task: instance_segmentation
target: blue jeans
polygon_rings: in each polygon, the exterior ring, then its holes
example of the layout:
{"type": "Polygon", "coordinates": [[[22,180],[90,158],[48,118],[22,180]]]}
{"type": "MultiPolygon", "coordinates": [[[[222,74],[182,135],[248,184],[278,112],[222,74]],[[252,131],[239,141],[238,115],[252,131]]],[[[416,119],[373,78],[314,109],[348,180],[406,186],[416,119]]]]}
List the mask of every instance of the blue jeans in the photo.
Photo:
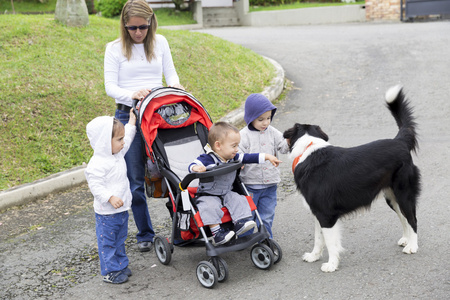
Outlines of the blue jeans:
{"type": "MultiPolygon", "coordinates": [[[[267,188],[261,189],[254,189],[247,187],[247,189],[255,204],[260,215],[262,221],[264,225],[270,234],[270,238],[273,238],[272,230],[272,226],[274,218],[275,212],[275,208],[277,204],[277,185],[274,185],[267,188]]],[[[256,222],[259,227],[259,221],[256,217],[255,213],[253,213],[256,222]]]]}
{"type": "MultiPolygon", "coordinates": [[[[152,224],[148,208],[145,190],[145,170],[144,149],[142,144],[141,133],[138,125],[137,127],[137,131],[134,139],[125,157],[127,168],[127,176],[129,180],[132,197],[132,206],[131,206],[135,222],[138,230],[137,236],[137,242],[152,242],[155,235],[152,224]]],[[[117,109],[114,116],[124,124],[128,123],[129,119],[129,113],[117,109]]]]}
{"type": "Polygon", "coordinates": [[[108,273],[122,270],[128,266],[129,262],[125,252],[125,241],[127,237],[128,227],[128,220],[129,216],[128,211],[109,215],[103,215],[95,214],[96,220],[96,231],[101,272],[102,277],[108,274],[108,273]]]}

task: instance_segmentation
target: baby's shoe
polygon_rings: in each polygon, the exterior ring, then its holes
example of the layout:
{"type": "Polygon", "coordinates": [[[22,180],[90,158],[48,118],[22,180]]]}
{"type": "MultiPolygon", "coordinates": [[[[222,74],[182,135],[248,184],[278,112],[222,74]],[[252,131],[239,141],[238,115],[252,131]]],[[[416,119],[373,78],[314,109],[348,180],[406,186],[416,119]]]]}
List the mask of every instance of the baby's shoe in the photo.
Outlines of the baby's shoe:
{"type": "Polygon", "coordinates": [[[245,218],[247,219],[243,219],[236,221],[236,223],[234,225],[234,229],[236,233],[237,237],[239,235],[241,235],[250,230],[256,227],[256,223],[252,220],[249,218],[245,218]]]}
{"type": "Polygon", "coordinates": [[[216,245],[221,245],[226,243],[231,240],[232,236],[233,237],[235,233],[236,232],[228,230],[221,227],[218,232],[214,235],[213,244],[216,245]]]}
{"type": "Polygon", "coordinates": [[[107,275],[103,277],[103,281],[109,283],[116,284],[120,284],[128,281],[128,276],[126,275],[121,271],[114,271],[116,272],[111,272],[107,274],[107,275]]]}

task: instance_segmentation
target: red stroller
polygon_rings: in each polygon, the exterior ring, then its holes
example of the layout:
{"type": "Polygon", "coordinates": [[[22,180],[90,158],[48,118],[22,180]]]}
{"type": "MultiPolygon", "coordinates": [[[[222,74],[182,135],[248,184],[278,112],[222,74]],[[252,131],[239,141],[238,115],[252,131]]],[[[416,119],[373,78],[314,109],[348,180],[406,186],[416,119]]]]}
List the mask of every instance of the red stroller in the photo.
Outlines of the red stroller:
{"type": "MultiPolygon", "coordinates": [[[[172,229],[171,240],[157,235],[154,240],[154,245],[157,257],[162,264],[166,265],[170,263],[174,245],[185,245],[191,243],[205,243],[208,260],[199,262],[196,269],[196,274],[199,281],[204,287],[211,288],[218,282],[224,282],[228,276],[228,267],[225,260],[218,256],[227,252],[242,250],[251,246],[250,257],[255,266],[261,269],[267,269],[282,259],[282,251],[279,245],[273,239],[269,239],[269,234],[263,225],[259,226],[257,232],[232,240],[226,244],[215,247],[210,240],[211,234],[208,227],[203,225],[200,215],[195,206],[195,192],[199,180],[216,176],[230,172],[239,172],[242,164],[223,165],[210,171],[189,174],[188,165],[202,153],[207,142],[208,131],[212,124],[211,118],[206,110],[196,98],[183,90],[172,88],[161,88],[152,91],[146,98],[137,104],[139,112],[138,117],[138,123],[141,129],[147,156],[156,166],[159,171],[168,190],[169,199],[167,204],[172,220],[172,229]]],[[[233,186],[235,191],[247,197],[250,206],[262,225],[262,222],[254,204],[245,187],[236,175],[236,180],[233,186]]],[[[225,214],[222,220],[222,226],[232,226],[231,218],[227,210],[223,208],[225,214]]]]}

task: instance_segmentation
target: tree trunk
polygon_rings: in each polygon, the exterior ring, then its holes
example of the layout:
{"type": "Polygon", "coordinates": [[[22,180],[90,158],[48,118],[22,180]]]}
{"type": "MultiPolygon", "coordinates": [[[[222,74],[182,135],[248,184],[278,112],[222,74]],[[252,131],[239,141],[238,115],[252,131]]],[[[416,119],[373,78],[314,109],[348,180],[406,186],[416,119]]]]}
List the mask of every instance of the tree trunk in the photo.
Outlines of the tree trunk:
{"type": "Polygon", "coordinates": [[[68,26],[85,26],[89,24],[89,17],[87,8],[85,0],[57,0],[55,11],[55,19],[68,26]]]}
{"type": "Polygon", "coordinates": [[[14,3],[13,5],[13,0],[11,0],[11,2],[13,14],[15,14],[14,3]]]}
{"type": "Polygon", "coordinates": [[[173,2],[175,6],[175,10],[181,11],[181,6],[184,2],[184,0],[172,0],[172,2],[173,2]]]}

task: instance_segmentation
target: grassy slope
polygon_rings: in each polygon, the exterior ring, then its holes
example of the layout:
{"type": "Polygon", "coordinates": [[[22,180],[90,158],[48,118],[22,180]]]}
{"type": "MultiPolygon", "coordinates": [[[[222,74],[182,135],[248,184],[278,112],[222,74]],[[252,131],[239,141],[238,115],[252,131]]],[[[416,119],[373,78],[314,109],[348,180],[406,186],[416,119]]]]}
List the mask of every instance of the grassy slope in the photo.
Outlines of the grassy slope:
{"type": "MultiPolygon", "coordinates": [[[[94,116],[114,114],[114,101],[105,94],[103,80],[103,59],[105,44],[118,37],[118,21],[91,16],[89,26],[82,28],[70,28],[54,22],[53,15],[5,15],[0,18],[0,60],[2,64],[0,71],[0,113],[1,117],[0,138],[0,190],[41,178],[87,162],[92,154],[85,132],[85,126],[94,116]]],[[[193,95],[203,103],[215,120],[241,104],[249,93],[261,91],[269,82],[273,73],[271,65],[253,52],[209,35],[184,31],[170,31],[158,30],[168,39],[181,82],[193,95]]]]}
{"type": "MultiPolygon", "coordinates": [[[[54,11],[56,6],[57,0],[48,0],[43,3],[38,1],[34,1],[15,0],[13,1],[14,9],[15,13],[30,12],[45,12],[54,11]]],[[[11,0],[2,0],[0,3],[0,12],[3,13],[6,11],[9,13],[13,13],[13,8],[11,4],[11,0]]]]}

